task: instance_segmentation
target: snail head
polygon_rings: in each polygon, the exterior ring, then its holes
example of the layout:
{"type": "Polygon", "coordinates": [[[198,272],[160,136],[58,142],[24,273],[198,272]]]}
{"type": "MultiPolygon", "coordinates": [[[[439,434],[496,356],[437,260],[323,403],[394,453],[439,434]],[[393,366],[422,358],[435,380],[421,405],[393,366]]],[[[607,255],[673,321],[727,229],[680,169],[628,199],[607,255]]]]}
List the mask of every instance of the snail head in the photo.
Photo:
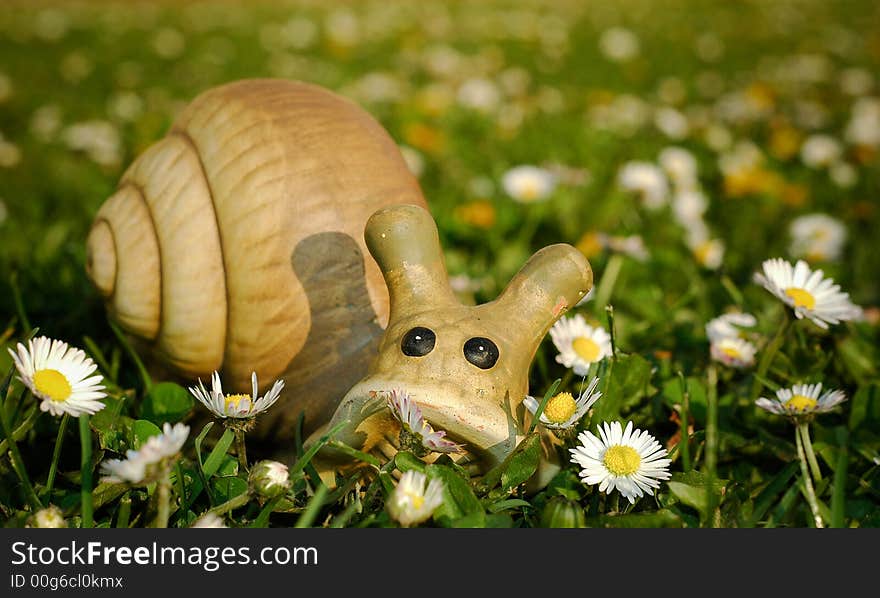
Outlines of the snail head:
{"type": "Polygon", "coordinates": [[[592,285],[592,270],[581,252],[567,244],[556,244],[535,252],[495,301],[475,306],[460,304],[450,286],[435,222],[425,209],[411,205],[398,205],[379,210],[368,220],[365,230],[366,245],[383,273],[390,296],[390,320],[379,346],[379,352],[367,375],[347,393],[327,427],[346,422],[337,438],[359,450],[393,452],[401,428],[385,405],[383,393],[395,389],[408,393],[433,428],[446,431],[449,439],[464,445],[468,458],[484,469],[502,460],[517,445],[511,433],[511,419],[528,391],[528,369],[541,341],[556,320],[587,293],[592,285]]]}

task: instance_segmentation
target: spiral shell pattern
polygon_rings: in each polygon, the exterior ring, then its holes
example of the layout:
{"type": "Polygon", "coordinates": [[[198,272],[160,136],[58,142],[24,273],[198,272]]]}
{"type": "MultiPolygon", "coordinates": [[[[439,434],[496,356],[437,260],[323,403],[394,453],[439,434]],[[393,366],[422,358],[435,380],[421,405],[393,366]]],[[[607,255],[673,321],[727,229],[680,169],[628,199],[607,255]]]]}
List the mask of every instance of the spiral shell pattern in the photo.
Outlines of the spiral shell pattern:
{"type": "MultiPolygon", "coordinates": [[[[345,99],[313,85],[289,81],[256,79],[236,82],[206,91],[185,108],[164,138],[148,148],[125,172],[115,193],[99,209],[87,242],[88,274],[105,299],[111,316],[128,332],[148,342],[157,356],[187,377],[206,376],[220,368],[232,387],[248,388],[253,369],[264,382],[283,377],[307,341],[316,314],[345,310],[347,305],[309,305],[325,296],[311,288],[307,294],[290,262],[300,243],[319,233],[339,233],[351,239],[363,257],[363,283],[372,308],[369,317],[383,327],[388,321],[388,295],[381,274],[366,249],[362,231],[369,216],[381,207],[402,203],[426,206],[420,190],[391,138],[369,114],[345,99]]],[[[310,376],[353,367],[344,360],[360,347],[342,348],[306,369],[300,366],[297,380],[288,380],[288,387],[307,389],[310,376]]],[[[335,389],[337,400],[346,389],[335,389]]]]}

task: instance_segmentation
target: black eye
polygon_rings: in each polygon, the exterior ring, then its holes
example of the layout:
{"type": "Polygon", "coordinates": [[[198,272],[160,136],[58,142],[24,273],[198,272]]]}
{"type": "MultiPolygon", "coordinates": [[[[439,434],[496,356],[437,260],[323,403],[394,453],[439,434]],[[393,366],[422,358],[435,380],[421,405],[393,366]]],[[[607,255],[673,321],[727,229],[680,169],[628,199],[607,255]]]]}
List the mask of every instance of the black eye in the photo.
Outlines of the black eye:
{"type": "Polygon", "coordinates": [[[404,354],[408,356],[418,357],[426,355],[432,351],[435,345],[436,337],[435,333],[430,329],[422,327],[415,327],[406,333],[403,337],[401,344],[401,349],[404,354]]]}
{"type": "Polygon", "coordinates": [[[465,342],[463,349],[467,361],[476,366],[482,369],[489,369],[493,367],[497,361],[499,356],[499,351],[496,345],[490,339],[479,337],[474,337],[465,342]]]}

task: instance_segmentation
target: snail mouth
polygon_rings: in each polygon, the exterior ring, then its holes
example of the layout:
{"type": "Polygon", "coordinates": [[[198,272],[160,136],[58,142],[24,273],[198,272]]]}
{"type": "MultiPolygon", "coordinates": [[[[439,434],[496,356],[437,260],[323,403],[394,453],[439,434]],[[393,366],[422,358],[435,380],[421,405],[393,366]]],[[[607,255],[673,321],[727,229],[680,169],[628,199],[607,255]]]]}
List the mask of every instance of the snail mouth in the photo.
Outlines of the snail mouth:
{"type": "MultiPolygon", "coordinates": [[[[470,405],[456,394],[439,392],[437,388],[397,384],[382,384],[380,380],[368,379],[354,386],[344,398],[324,432],[342,426],[335,435],[336,440],[357,450],[365,452],[382,462],[393,459],[401,449],[401,424],[393,415],[388,405],[386,389],[393,388],[406,391],[420,409],[425,420],[434,430],[446,432],[444,439],[458,444],[462,451],[446,453],[416,449],[423,461],[433,463],[446,456],[473,475],[484,473],[503,460],[515,445],[518,438],[510,427],[502,409],[498,407],[503,427],[499,426],[498,415],[493,412],[490,404],[481,403],[479,410],[469,409],[470,405]]],[[[336,453],[336,462],[345,456],[336,453]]]]}

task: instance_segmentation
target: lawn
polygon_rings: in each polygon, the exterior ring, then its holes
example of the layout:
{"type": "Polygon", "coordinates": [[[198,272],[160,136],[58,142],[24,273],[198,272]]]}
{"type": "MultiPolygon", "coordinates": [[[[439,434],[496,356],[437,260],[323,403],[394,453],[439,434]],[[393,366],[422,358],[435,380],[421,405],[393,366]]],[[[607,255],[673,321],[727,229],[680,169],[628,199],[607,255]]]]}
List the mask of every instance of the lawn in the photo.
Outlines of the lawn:
{"type": "Polygon", "coordinates": [[[388,2],[4,2],[0,12],[0,419],[0,519],[8,526],[184,527],[207,521],[228,526],[695,527],[876,527],[880,522],[880,260],[876,239],[880,210],[880,7],[870,0],[709,2],[699,0],[388,2]],[[360,452],[329,435],[304,447],[299,433],[283,448],[254,443],[245,455],[247,420],[215,419],[177,376],[151,367],[148,353],[115,326],[86,274],[86,241],[94,216],[134,159],[166,133],[174,119],[196,95],[216,85],[257,76],[313,82],[357,102],[384,126],[417,177],[436,223],[453,289],[467,305],[494,300],[533,252],[553,243],[570,243],[589,258],[596,288],[542,341],[528,374],[530,394],[545,418],[536,426],[520,408],[519,447],[490,470],[464,467],[447,438],[427,442],[415,425],[403,427],[397,456],[360,452]],[[7,349],[41,335],[81,348],[95,361],[108,397],[90,418],[63,409],[17,370],[7,349]],[[619,438],[602,443],[603,451],[572,463],[570,450],[594,439],[605,422],[631,423],[657,441],[651,457],[619,438]],[[328,443],[363,467],[320,478],[313,453],[328,443]],[[129,452],[149,465],[139,478],[100,466],[129,452]],[[576,400],[594,377],[601,397],[581,413],[560,392],[576,400]],[[558,462],[558,472],[535,483],[542,451],[558,462]],[[630,479],[654,459],[660,463],[641,488],[630,479]],[[589,470],[617,480],[608,487],[578,473],[589,470]],[[793,281],[784,273],[801,259],[793,281]]]}

